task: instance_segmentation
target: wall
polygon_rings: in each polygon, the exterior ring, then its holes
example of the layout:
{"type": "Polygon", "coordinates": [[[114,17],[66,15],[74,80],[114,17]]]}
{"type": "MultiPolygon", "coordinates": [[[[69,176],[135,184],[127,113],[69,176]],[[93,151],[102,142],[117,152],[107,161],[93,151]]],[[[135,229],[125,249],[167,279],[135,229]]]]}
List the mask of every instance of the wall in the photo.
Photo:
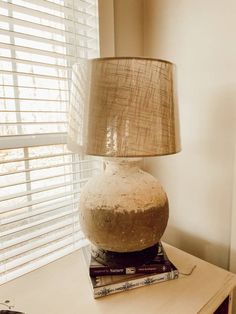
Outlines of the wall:
{"type": "Polygon", "coordinates": [[[231,231],[231,219],[233,184],[233,164],[234,160],[235,124],[236,81],[235,77],[236,69],[236,44],[233,31],[236,27],[236,2],[232,0],[223,1],[217,0],[177,0],[145,0],[144,5],[144,55],[170,60],[176,63],[178,71],[178,87],[182,144],[182,152],[177,155],[167,157],[155,158],[146,161],[146,168],[160,179],[168,194],[170,202],[170,218],[168,228],[165,234],[165,240],[202,258],[223,267],[228,268],[231,231]]]}
{"type": "Polygon", "coordinates": [[[99,20],[99,34],[100,56],[103,57],[107,57],[114,56],[115,54],[115,46],[114,17],[114,5],[113,1],[109,0],[98,0],[99,20]]]}
{"type": "Polygon", "coordinates": [[[144,17],[143,12],[144,5],[142,0],[98,0],[99,6],[99,17],[100,39],[100,51],[101,57],[122,56],[142,56],[144,48],[143,41],[143,28],[144,24],[143,21],[144,17]]]}
{"type": "Polygon", "coordinates": [[[115,40],[115,56],[142,56],[144,47],[143,44],[143,17],[144,19],[143,10],[143,0],[114,0],[114,18],[115,40]]]}
{"type": "MultiPolygon", "coordinates": [[[[116,56],[128,55],[139,56],[143,55],[158,58],[167,59],[176,63],[178,72],[177,76],[182,143],[182,152],[177,155],[145,159],[146,169],[159,178],[168,194],[170,205],[170,217],[168,227],[164,236],[164,240],[204,259],[223,267],[228,268],[231,255],[231,270],[235,269],[236,257],[236,194],[232,205],[233,185],[233,173],[235,137],[235,113],[234,104],[236,100],[235,89],[235,81],[236,65],[235,61],[236,47],[232,32],[236,27],[236,2],[232,0],[223,1],[217,0],[198,1],[190,0],[99,0],[103,2],[114,3],[114,50],[116,56]],[[234,220],[231,221],[232,207],[234,220]],[[230,255],[230,241],[232,250],[230,255]]],[[[109,29],[113,27],[109,23],[105,25],[109,29]]],[[[110,54],[108,48],[106,55],[110,54]]],[[[236,187],[234,183],[234,194],[236,187]]]]}

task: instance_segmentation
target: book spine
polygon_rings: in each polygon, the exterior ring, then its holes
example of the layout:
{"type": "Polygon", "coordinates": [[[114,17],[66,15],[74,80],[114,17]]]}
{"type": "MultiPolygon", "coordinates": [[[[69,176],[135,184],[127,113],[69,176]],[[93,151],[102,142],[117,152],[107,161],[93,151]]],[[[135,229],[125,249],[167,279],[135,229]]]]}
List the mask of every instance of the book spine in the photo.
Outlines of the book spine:
{"type": "Polygon", "coordinates": [[[105,266],[103,267],[90,267],[89,269],[89,273],[91,277],[99,276],[114,275],[120,275],[141,274],[145,274],[162,273],[171,271],[173,268],[169,263],[168,265],[162,264],[152,264],[154,265],[149,265],[133,267],[119,268],[110,268],[105,266]]]}
{"type": "Polygon", "coordinates": [[[123,282],[117,283],[112,284],[101,287],[98,287],[94,288],[94,298],[98,298],[124,291],[130,290],[144,286],[151,285],[156,283],[174,279],[178,278],[178,270],[172,270],[172,271],[145,277],[143,278],[138,278],[123,282]]]}

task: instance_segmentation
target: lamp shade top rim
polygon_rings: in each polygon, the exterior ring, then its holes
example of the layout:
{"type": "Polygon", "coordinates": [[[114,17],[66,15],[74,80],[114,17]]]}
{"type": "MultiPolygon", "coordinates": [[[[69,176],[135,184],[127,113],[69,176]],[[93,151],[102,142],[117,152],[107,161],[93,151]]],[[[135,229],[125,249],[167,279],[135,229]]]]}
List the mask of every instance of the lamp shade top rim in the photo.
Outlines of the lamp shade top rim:
{"type": "Polygon", "coordinates": [[[122,56],[120,57],[105,57],[90,59],[87,60],[90,61],[98,61],[115,60],[128,60],[132,59],[139,60],[148,60],[152,61],[161,62],[173,65],[175,64],[167,60],[154,58],[148,57],[140,57],[126,56],[122,56]]]}

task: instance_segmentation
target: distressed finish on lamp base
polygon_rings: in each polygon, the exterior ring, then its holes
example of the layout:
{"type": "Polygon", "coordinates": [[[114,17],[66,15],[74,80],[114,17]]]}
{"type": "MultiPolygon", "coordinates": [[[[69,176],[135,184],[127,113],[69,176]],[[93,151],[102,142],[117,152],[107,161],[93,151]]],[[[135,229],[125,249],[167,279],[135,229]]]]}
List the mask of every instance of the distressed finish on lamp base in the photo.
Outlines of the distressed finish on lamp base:
{"type": "Polygon", "coordinates": [[[139,159],[105,159],[106,168],[104,172],[89,181],[82,191],[80,205],[80,223],[83,231],[89,240],[97,247],[106,250],[116,252],[131,252],[143,250],[156,244],[160,239],[166,227],[168,219],[168,200],[166,194],[161,186],[154,177],[139,169],[139,159]]]}

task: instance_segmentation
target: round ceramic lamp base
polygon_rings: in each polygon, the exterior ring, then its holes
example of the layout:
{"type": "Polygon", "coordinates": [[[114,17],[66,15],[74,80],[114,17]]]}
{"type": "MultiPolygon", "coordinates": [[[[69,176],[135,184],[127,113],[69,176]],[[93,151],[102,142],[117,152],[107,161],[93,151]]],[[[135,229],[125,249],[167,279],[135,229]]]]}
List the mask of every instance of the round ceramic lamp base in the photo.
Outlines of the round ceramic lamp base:
{"type": "Polygon", "coordinates": [[[141,251],[151,247],[158,243],[165,230],[168,219],[168,202],[166,194],[161,186],[155,178],[139,168],[139,160],[130,158],[123,159],[119,158],[114,158],[110,159],[105,159],[105,171],[101,174],[91,179],[85,186],[81,194],[80,203],[80,221],[81,227],[85,235],[97,248],[118,253],[127,253],[141,251]]]}

